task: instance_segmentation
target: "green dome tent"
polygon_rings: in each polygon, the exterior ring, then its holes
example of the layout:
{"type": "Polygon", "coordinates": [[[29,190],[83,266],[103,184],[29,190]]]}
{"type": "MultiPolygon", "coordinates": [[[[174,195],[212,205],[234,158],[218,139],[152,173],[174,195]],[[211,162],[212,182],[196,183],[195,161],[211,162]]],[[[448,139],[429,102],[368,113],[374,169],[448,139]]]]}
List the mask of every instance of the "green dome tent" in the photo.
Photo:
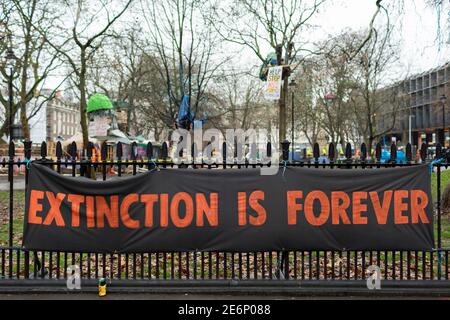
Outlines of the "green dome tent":
{"type": "Polygon", "coordinates": [[[113,105],[109,98],[106,95],[97,93],[97,94],[92,95],[89,99],[87,105],[87,113],[103,110],[106,110],[113,109],[113,105]]]}

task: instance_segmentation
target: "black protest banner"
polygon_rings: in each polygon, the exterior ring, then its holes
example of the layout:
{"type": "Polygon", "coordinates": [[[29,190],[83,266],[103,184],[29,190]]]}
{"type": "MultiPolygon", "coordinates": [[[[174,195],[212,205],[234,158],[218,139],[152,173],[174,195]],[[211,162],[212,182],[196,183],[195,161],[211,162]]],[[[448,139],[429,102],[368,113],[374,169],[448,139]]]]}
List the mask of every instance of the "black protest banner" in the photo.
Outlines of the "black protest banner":
{"type": "Polygon", "coordinates": [[[274,176],[261,176],[258,169],[202,170],[161,170],[103,181],[63,176],[42,165],[33,163],[30,170],[25,219],[23,246],[28,249],[45,250],[105,252],[206,251],[330,250],[427,250],[433,247],[433,219],[430,176],[426,165],[383,169],[335,169],[283,168],[274,176]]]}

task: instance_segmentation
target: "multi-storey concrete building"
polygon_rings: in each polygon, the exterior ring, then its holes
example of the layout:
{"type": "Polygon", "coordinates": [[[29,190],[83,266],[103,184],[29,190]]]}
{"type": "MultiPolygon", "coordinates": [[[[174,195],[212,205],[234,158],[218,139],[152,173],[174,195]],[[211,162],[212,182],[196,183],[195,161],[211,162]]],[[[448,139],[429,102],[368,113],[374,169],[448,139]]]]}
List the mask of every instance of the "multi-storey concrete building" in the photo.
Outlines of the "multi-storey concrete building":
{"type": "MultiPolygon", "coordinates": [[[[449,145],[450,139],[449,131],[450,125],[450,106],[446,103],[450,101],[450,93],[449,87],[450,73],[450,61],[449,63],[418,75],[413,76],[398,83],[396,87],[409,101],[406,107],[402,106],[396,110],[394,127],[390,131],[386,138],[395,137],[405,144],[410,140],[409,136],[411,131],[411,143],[415,146],[419,146],[424,142],[431,146],[439,142],[449,145]],[[442,96],[449,98],[446,102],[442,96]]],[[[382,132],[392,125],[393,114],[383,114],[378,116],[378,128],[382,132]]]]}

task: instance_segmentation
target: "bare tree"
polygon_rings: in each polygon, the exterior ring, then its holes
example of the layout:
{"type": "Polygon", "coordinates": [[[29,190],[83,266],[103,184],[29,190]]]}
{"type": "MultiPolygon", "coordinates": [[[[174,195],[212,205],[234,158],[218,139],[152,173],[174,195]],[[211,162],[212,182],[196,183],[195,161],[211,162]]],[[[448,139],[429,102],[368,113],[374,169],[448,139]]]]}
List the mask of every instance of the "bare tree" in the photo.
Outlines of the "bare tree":
{"type": "Polygon", "coordinates": [[[353,82],[357,85],[351,96],[349,103],[357,126],[368,146],[369,153],[375,140],[389,132],[395,126],[398,110],[405,106],[405,100],[397,86],[388,87],[389,83],[393,83],[392,78],[398,77],[398,74],[393,75],[390,71],[391,67],[399,60],[399,46],[393,43],[391,35],[394,30],[386,28],[383,33],[377,33],[377,36],[372,37],[366,46],[358,54],[355,59],[354,64],[353,82]],[[381,114],[389,114],[388,122],[381,131],[377,124],[377,120],[381,114]]]}
{"type": "Polygon", "coordinates": [[[308,30],[310,21],[315,15],[325,0],[304,1],[298,0],[289,1],[279,0],[240,0],[232,3],[214,4],[212,9],[215,13],[213,16],[216,22],[217,30],[225,40],[250,48],[259,59],[264,63],[269,52],[263,53],[268,48],[282,55],[281,50],[285,52],[283,61],[277,61],[281,65],[291,65],[291,69],[285,68],[281,97],[278,103],[279,111],[279,142],[283,141],[286,137],[286,98],[288,91],[288,81],[289,73],[295,69],[294,62],[298,66],[302,61],[304,57],[314,52],[301,41],[301,35],[308,30]]]}
{"type": "Polygon", "coordinates": [[[84,0],[64,1],[60,4],[60,10],[66,13],[54,23],[59,23],[59,33],[49,35],[44,33],[43,29],[33,23],[33,25],[41,34],[46,36],[47,41],[62,57],[76,77],[76,86],[79,92],[80,104],[80,123],[82,131],[84,148],[86,148],[89,140],[86,115],[87,101],[87,72],[90,62],[107,37],[112,36],[108,32],[116,21],[124,14],[131,4],[132,0],[127,0],[124,5],[119,6],[117,1],[107,0],[88,1],[84,0]],[[118,11],[113,9],[118,7],[118,11]]]}
{"type": "MultiPolygon", "coordinates": [[[[20,110],[20,119],[25,139],[30,140],[30,134],[28,121],[37,114],[46,101],[52,98],[62,82],[51,91],[42,90],[48,77],[60,67],[57,54],[50,46],[46,37],[54,27],[53,20],[56,16],[54,4],[49,2],[14,0],[8,3],[11,7],[7,19],[7,32],[10,43],[3,42],[0,51],[4,51],[8,46],[13,46],[15,54],[18,58],[16,63],[13,83],[17,98],[12,107],[12,117],[20,110]],[[39,26],[42,33],[36,31],[34,25],[39,26]]],[[[0,92],[0,101],[5,110],[4,114],[9,117],[10,111],[8,99],[0,92]]],[[[6,78],[10,76],[5,65],[1,65],[0,70],[1,74],[6,78]]],[[[8,122],[5,120],[0,130],[0,137],[8,130],[8,122]]],[[[8,12],[7,7],[3,1],[1,5],[4,12],[8,12]]]]}
{"type": "Polygon", "coordinates": [[[196,0],[171,0],[167,1],[141,2],[148,29],[148,40],[152,55],[158,58],[150,60],[156,64],[154,70],[159,73],[158,77],[164,81],[166,87],[167,107],[164,113],[164,122],[170,128],[174,128],[176,124],[176,115],[180,104],[184,96],[189,97],[189,105],[195,115],[199,115],[204,111],[202,106],[206,106],[208,97],[206,93],[208,86],[218,69],[226,60],[213,59],[220,49],[220,40],[215,34],[211,24],[202,14],[203,2],[196,0]]]}

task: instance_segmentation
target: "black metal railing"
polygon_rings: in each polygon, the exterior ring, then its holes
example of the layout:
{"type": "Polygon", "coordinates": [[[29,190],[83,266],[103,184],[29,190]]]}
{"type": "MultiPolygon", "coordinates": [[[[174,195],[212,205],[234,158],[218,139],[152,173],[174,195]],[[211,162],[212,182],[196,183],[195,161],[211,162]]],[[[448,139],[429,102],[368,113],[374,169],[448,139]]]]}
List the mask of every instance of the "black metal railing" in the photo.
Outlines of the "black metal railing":
{"type": "MultiPolygon", "coordinates": [[[[71,157],[63,157],[62,145],[57,142],[55,159],[48,158],[46,142],[42,143],[39,157],[31,158],[31,142],[25,142],[24,159],[16,158],[14,143],[9,144],[8,159],[3,159],[0,166],[8,169],[9,188],[8,229],[8,245],[0,247],[0,274],[2,279],[65,279],[71,266],[79,266],[83,280],[104,277],[111,279],[182,280],[225,280],[229,279],[246,280],[285,280],[289,279],[306,280],[362,280],[368,278],[367,268],[372,265],[379,266],[384,280],[449,280],[449,248],[443,248],[441,194],[441,183],[442,173],[449,165],[441,146],[437,145],[434,159],[430,160],[425,143],[420,149],[420,157],[414,160],[410,144],[405,147],[405,160],[400,162],[397,158],[397,146],[392,144],[390,160],[382,161],[382,146],[377,144],[373,157],[369,157],[366,145],[362,143],[360,157],[354,158],[350,144],[346,145],[344,159],[336,159],[336,149],[333,143],[329,145],[327,162],[320,162],[319,146],[315,144],[312,158],[299,161],[289,161],[289,142],[282,143],[282,161],[280,165],[317,168],[381,170],[385,168],[412,166],[427,162],[435,172],[437,179],[435,206],[435,216],[436,242],[435,249],[427,251],[312,251],[270,252],[156,252],[124,254],[104,252],[57,252],[24,250],[15,239],[20,239],[14,229],[21,223],[19,216],[23,213],[14,211],[14,171],[25,170],[25,186],[28,182],[29,161],[38,161],[47,165],[59,173],[74,176],[86,176],[106,180],[110,176],[109,171],[114,170],[118,176],[139,174],[139,172],[159,167],[179,170],[188,168],[199,169],[244,169],[272,165],[258,163],[254,158],[238,161],[227,162],[227,145],[222,145],[222,163],[200,163],[196,162],[177,164],[168,158],[168,147],[166,143],[162,144],[158,159],[153,159],[154,149],[150,142],[146,147],[144,156],[136,156],[137,145],[133,143],[129,157],[124,157],[122,144],[115,145],[115,159],[107,159],[107,144],[101,145],[100,158],[93,155],[94,145],[90,143],[83,157],[78,156],[76,143],[71,143],[69,153],[71,157]]],[[[197,147],[193,146],[191,159],[196,158],[197,147]]],[[[272,148],[268,142],[266,153],[271,156],[272,148]]],[[[257,148],[253,143],[250,148],[257,148]]],[[[7,232],[3,227],[0,232],[7,232]]],[[[256,155],[253,149],[250,154],[256,155]]]]}

